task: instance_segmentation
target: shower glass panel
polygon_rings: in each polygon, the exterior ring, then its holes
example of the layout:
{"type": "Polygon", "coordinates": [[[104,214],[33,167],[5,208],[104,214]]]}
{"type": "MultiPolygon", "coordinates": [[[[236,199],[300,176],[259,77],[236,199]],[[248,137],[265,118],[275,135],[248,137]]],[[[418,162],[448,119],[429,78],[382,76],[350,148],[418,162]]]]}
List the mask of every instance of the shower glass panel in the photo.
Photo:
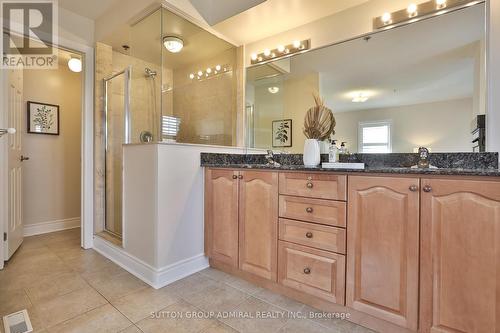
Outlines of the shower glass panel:
{"type": "Polygon", "coordinates": [[[122,177],[123,151],[122,144],[130,142],[130,67],[104,80],[105,104],[104,103],[105,111],[105,230],[110,233],[121,238],[122,232],[122,177]]]}

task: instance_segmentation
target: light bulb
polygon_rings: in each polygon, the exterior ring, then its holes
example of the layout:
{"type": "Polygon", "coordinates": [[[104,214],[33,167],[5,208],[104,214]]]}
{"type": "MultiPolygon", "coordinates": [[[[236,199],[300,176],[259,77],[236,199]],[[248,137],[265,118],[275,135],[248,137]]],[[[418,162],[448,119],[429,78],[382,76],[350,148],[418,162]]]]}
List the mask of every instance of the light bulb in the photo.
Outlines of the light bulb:
{"type": "Polygon", "coordinates": [[[197,75],[198,73],[198,76],[202,76],[203,74],[203,72],[202,71],[198,71],[197,75]]]}
{"type": "Polygon", "coordinates": [[[412,17],[414,16],[417,15],[417,5],[413,3],[411,4],[407,7],[407,11],[411,18],[412,17]]]}
{"type": "Polygon", "coordinates": [[[195,76],[192,72],[189,76],[190,79],[194,79],[195,76]]]}
{"type": "Polygon", "coordinates": [[[70,70],[77,73],[82,71],[82,64],[81,59],[72,57],[68,62],[68,66],[70,70]]]}
{"type": "Polygon", "coordinates": [[[391,22],[391,14],[387,12],[382,15],[381,19],[384,24],[387,24],[391,22]]]}
{"type": "Polygon", "coordinates": [[[264,56],[268,57],[271,53],[271,51],[269,49],[265,49],[263,52],[264,56]]]}
{"type": "Polygon", "coordinates": [[[206,71],[207,74],[209,74],[213,71],[212,70],[211,68],[207,68],[206,71]]]}
{"type": "Polygon", "coordinates": [[[268,89],[269,93],[274,94],[278,93],[279,91],[279,87],[273,86],[274,87],[269,87],[268,89]]]}
{"type": "Polygon", "coordinates": [[[283,51],[284,53],[285,47],[282,45],[278,45],[277,48],[278,51],[282,53],[283,51]]]}
{"type": "Polygon", "coordinates": [[[220,65],[216,65],[215,67],[216,71],[220,71],[221,67],[220,65]]]}
{"type": "Polygon", "coordinates": [[[294,42],[293,40],[293,47],[295,48],[299,48],[301,46],[301,42],[299,40],[295,40],[294,42]]]}
{"type": "Polygon", "coordinates": [[[253,53],[252,55],[251,53],[251,58],[253,61],[257,60],[257,56],[258,58],[257,54],[253,53]]]}

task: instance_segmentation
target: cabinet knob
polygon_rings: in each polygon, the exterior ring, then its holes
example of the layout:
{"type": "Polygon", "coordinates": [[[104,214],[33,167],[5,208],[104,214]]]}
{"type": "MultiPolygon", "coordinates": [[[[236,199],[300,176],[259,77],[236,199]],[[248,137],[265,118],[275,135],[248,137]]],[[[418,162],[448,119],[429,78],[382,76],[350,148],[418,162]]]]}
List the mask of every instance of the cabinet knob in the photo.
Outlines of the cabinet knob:
{"type": "Polygon", "coordinates": [[[409,188],[410,191],[415,192],[418,190],[418,186],[416,185],[411,185],[409,188]]]}
{"type": "Polygon", "coordinates": [[[237,179],[238,178],[237,175],[232,175],[232,179],[237,179]]]}
{"type": "Polygon", "coordinates": [[[313,183],[311,182],[309,182],[306,184],[307,188],[313,188],[313,183]]]}
{"type": "Polygon", "coordinates": [[[312,238],[313,236],[312,232],[307,232],[306,235],[307,238],[312,238]]]}
{"type": "Polygon", "coordinates": [[[243,179],[243,175],[239,175],[238,178],[239,179],[243,179]]]}
{"type": "Polygon", "coordinates": [[[305,267],[303,271],[305,275],[306,273],[307,275],[311,273],[311,272],[310,268],[306,267],[306,269],[305,267]]]}
{"type": "Polygon", "coordinates": [[[423,187],[423,191],[427,193],[428,193],[432,191],[432,187],[430,185],[426,185],[423,187]]]}
{"type": "Polygon", "coordinates": [[[307,213],[312,213],[313,212],[313,208],[311,207],[307,207],[306,210],[307,213]]]}

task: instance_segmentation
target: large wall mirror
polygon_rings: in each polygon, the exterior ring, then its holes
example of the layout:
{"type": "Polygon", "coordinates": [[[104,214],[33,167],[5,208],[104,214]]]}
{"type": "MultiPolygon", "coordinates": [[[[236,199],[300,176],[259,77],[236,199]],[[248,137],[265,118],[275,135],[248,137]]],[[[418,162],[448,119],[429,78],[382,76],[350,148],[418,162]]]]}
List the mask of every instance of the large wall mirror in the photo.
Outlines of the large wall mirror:
{"type": "Polygon", "coordinates": [[[357,39],[314,50],[287,58],[248,68],[246,86],[247,146],[254,148],[275,149],[295,153],[302,153],[305,138],[302,132],[305,113],[314,103],[312,95],[316,91],[325,99],[325,103],[333,112],[336,119],[335,138],[338,143],[345,142],[349,152],[382,153],[392,152],[401,153],[414,152],[418,146],[428,147],[433,152],[463,152],[484,151],[483,143],[486,89],[485,66],[485,12],[484,3],[357,39]],[[291,139],[283,143],[274,139],[281,124],[291,124],[291,139]]]}

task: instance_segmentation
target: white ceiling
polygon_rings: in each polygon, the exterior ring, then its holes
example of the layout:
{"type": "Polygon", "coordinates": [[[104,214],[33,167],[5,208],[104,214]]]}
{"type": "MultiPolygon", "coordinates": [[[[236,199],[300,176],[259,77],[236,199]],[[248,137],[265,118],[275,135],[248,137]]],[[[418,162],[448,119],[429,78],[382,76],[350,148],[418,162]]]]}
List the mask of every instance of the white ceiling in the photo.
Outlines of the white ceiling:
{"type": "Polygon", "coordinates": [[[292,74],[278,78],[256,81],[258,85],[265,84],[272,85],[273,81],[285,79],[289,76],[296,76],[308,73],[319,73],[320,91],[328,105],[336,112],[397,106],[469,97],[473,95],[474,77],[474,63],[480,46],[478,41],[484,38],[484,6],[480,5],[403,27],[376,34],[368,41],[360,39],[310,52],[290,58],[292,74]],[[373,95],[366,103],[353,103],[349,94],[354,91],[370,91],[373,95]]]}
{"type": "Polygon", "coordinates": [[[213,26],[218,31],[223,35],[241,44],[247,44],[291,29],[361,4],[370,0],[268,0],[260,4],[213,26]]]}
{"type": "Polygon", "coordinates": [[[59,6],[65,9],[77,14],[88,18],[94,20],[96,19],[113,6],[119,4],[120,0],[58,0],[59,6]]]}

